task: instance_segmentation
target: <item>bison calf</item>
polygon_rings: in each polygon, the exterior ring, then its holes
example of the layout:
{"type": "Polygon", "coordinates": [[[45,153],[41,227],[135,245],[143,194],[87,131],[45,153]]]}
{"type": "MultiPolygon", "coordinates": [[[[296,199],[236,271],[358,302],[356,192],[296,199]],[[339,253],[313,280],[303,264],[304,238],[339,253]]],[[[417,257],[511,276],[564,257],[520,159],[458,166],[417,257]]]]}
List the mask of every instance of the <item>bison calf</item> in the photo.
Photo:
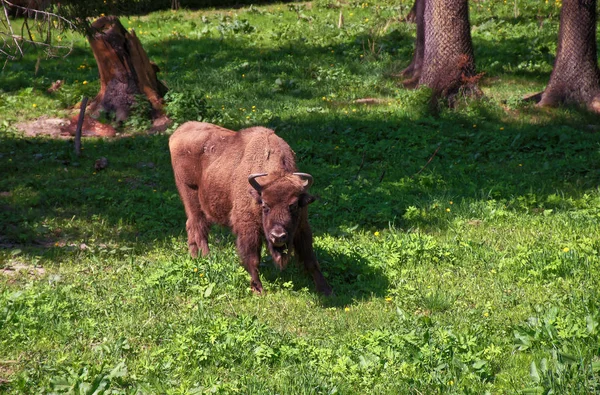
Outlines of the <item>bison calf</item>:
{"type": "Polygon", "coordinates": [[[255,127],[236,132],[208,123],[188,122],[179,127],[170,138],[169,145],[176,184],[187,215],[186,226],[189,250],[192,256],[196,257],[200,249],[204,257],[209,251],[207,239],[210,225],[214,223],[229,227],[237,237],[237,249],[244,266],[251,275],[251,289],[259,294],[263,290],[258,269],[263,238],[274,261],[282,269],[286,266],[291,248],[295,250],[297,256],[311,275],[319,292],[329,296],[332,291],[320,270],[312,245],[312,234],[308,221],[307,206],[316,199],[307,192],[313,181],[312,175],[297,172],[294,154],[288,144],[268,128],[255,127]]]}

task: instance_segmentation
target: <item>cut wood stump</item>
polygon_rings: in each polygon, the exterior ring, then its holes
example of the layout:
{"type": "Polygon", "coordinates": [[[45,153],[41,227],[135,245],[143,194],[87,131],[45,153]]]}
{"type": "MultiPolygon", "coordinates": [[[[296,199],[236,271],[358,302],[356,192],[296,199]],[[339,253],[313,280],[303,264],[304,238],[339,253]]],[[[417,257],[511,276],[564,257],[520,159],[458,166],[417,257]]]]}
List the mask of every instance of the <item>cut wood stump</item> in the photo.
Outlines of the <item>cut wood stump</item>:
{"type": "Polygon", "coordinates": [[[151,116],[153,120],[164,117],[164,102],[163,98],[168,89],[157,77],[158,67],[149,59],[134,31],[127,31],[116,16],[107,16],[100,18],[94,22],[88,35],[88,39],[98,66],[100,81],[100,90],[97,96],[93,99],[88,108],[89,114],[93,117],[98,117],[103,113],[112,115],[116,121],[123,122],[128,118],[132,105],[141,98],[148,100],[152,108],[151,116]]]}

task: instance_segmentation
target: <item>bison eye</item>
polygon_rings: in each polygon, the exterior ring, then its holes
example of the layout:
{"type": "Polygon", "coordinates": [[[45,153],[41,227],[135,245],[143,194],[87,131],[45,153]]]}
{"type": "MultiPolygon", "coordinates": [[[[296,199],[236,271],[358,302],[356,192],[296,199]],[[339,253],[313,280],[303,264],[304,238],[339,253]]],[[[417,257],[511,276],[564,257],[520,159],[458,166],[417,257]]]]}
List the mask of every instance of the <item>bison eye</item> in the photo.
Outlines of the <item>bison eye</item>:
{"type": "Polygon", "coordinates": [[[264,213],[268,213],[270,211],[270,207],[263,203],[262,206],[263,211],[264,213]]]}

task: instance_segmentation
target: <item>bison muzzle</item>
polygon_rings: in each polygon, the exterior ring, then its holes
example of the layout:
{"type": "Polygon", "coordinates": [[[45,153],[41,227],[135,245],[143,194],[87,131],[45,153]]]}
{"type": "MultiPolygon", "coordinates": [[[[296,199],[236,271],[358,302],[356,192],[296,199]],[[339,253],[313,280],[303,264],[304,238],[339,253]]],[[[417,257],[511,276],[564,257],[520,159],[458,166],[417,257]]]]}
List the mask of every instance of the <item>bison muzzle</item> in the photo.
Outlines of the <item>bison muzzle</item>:
{"type": "Polygon", "coordinates": [[[229,227],[237,237],[236,246],[243,264],[251,277],[251,289],[260,294],[263,289],[258,270],[263,238],[275,263],[282,269],[287,265],[290,251],[294,250],[298,258],[312,277],[318,291],[328,296],[333,292],[322,274],[312,246],[312,233],[308,221],[308,207],[315,199],[308,191],[313,182],[312,175],[298,172],[293,152],[287,143],[268,128],[254,127],[236,132],[208,123],[188,122],[179,127],[170,138],[169,145],[176,184],[185,208],[187,218],[186,227],[190,254],[195,258],[200,250],[203,256],[209,254],[208,235],[211,224],[217,224],[229,227]]]}

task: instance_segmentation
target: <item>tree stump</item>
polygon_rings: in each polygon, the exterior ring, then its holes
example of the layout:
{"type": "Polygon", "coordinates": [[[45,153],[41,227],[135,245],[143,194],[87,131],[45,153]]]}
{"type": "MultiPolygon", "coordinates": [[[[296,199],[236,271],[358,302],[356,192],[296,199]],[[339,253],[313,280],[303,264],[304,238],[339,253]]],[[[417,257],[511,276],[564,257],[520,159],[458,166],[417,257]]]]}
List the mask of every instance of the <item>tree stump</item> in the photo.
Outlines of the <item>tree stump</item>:
{"type": "Polygon", "coordinates": [[[152,107],[151,116],[153,120],[164,118],[164,102],[163,98],[167,90],[166,86],[158,80],[156,74],[160,69],[149,59],[134,31],[128,32],[114,15],[100,18],[93,23],[87,37],[97,63],[100,77],[100,90],[89,106],[89,113],[96,118],[101,113],[114,114],[115,120],[121,123],[128,118],[132,105],[144,96],[152,107]]]}

